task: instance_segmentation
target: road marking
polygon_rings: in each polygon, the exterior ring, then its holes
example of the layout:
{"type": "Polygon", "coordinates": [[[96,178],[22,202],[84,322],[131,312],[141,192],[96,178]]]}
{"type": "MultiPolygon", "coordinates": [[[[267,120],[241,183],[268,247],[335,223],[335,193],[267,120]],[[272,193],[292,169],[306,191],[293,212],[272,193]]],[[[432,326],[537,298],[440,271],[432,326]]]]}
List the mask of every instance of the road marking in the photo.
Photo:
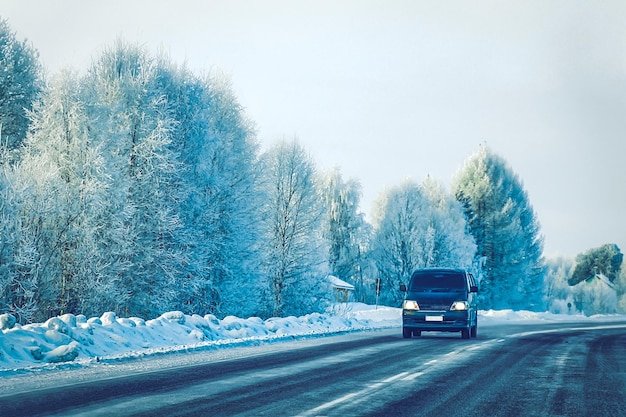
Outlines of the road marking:
{"type": "Polygon", "coordinates": [[[416,372],[402,379],[404,381],[412,381],[423,375],[426,372],[416,372]]]}
{"type": "Polygon", "coordinates": [[[382,383],[388,383],[398,379],[400,379],[404,377],[410,373],[408,372],[403,372],[401,373],[396,375],[388,378],[382,381],[382,383]]]}
{"type": "Polygon", "coordinates": [[[401,379],[406,379],[410,372],[403,372],[379,382],[368,385],[367,387],[359,391],[347,394],[334,400],[322,404],[299,415],[301,417],[313,415],[318,415],[319,412],[330,408],[339,404],[344,403],[356,397],[365,397],[372,392],[377,390],[386,384],[401,379]]]}
{"type": "MultiPolygon", "coordinates": [[[[315,415],[320,411],[325,410],[332,407],[336,405],[347,401],[360,394],[360,392],[354,392],[338,398],[332,401],[323,404],[315,408],[314,408],[303,414],[300,414],[300,416],[315,415]]],[[[362,391],[367,391],[366,389],[362,391]]]]}

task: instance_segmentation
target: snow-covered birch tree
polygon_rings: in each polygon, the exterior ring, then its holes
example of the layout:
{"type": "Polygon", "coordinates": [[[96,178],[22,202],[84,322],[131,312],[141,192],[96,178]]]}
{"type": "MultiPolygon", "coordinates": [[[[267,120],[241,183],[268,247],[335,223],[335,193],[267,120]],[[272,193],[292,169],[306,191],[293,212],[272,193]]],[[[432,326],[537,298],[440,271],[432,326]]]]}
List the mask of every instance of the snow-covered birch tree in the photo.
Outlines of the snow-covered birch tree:
{"type": "Polygon", "coordinates": [[[376,265],[379,277],[382,281],[381,302],[390,305],[398,305],[403,295],[399,289],[400,284],[406,283],[415,269],[428,266],[428,257],[434,246],[433,238],[435,233],[429,220],[430,204],[420,185],[410,180],[406,180],[403,184],[386,191],[377,202],[376,210],[374,216],[374,232],[371,244],[371,255],[376,265]]]}
{"type": "Polygon", "coordinates": [[[322,229],[323,207],[320,203],[320,195],[316,187],[315,169],[313,161],[306,151],[297,141],[280,141],[262,155],[263,183],[265,203],[261,206],[263,235],[260,242],[265,255],[263,272],[266,283],[266,291],[267,313],[274,316],[303,314],[320,307],[328,295],[325,278],[327,270],[325,249],[322,244],[322,229]]]}
{"type": "Polygon", "coordinates": [[[431,177],[427,177],[422,184],[422,189],[430,204],[429,218],[433,232],[431,236],[432,240],[427,246],[429,250],[426,257],[426,267],[446,267],[471,269],[476,249],[473,237],[469,233],[461,204],[455,199],[453,195],[445,190],[442,184],[431,177]]]}
{"type": "MultiPolygon", "coordinates": [[[[181,310],[208,311],[220,315],[232,314],[245,316],[257,313],[260,307],[258,302],[260,254],[256,247],[259,235],[258,224],[260,202],[257,181],[257,145],[254,130],[232,92],[227,79],[219,76],[197,77],[181,69],[183,82],[179,82],[168,95],[175,104],[176,124],[173,144],[180,152],[188,196],[181,204],[181,215],[187,228],[189,260],[188,275],[202,278],[190,281],[194,284],[181,310]]],[[[183,280],[183,284],[189,284],[189,280],[183,280]]]]}
{"type": "Polygon", "coordinates": [[[46,89],[40,104],[36,106],[33,115],[32,131],[25,143],[24,154],[19,165],[22,182],[30,183],[30,199],[27,210],[23,211],[23,222],[35,235],[40,258],[37,264],[38,288],[41,308],[50,314],[79,311],[88,314],[97,314],[103,307],[114,308],[117,301],[115,285],[107,275],[107,266],[112,264],[102,244],[103,232],[102,223],[107,205],[109,184],[104,160],[89,134],[89,127],[84,104],[79,96],[79,81],[74,73],[63,71],[56,76],[46,89]]]}
{"type": "Polygon", "coordinates": [[[209,89],[211,101],[211,114],[209,120],[209,137],[214,145],[202,162],[212,182],[205,195],[210,198],[207,205],[216,215],[210,238],[215,244],[216,251],[210,256],[213,266],[210,272],[211,280],[218,289],[217,312],[245,316],[259,312],[260,305],[256,302],[261,287],[259,270],[261,258],[257,248],[260,232],[259,228],[260,214],[258,208],[263,202],[260,197],[258,178],[258,147],[255,134],[250,121],[245,118],[241,106],[237,101],[226,78],[215,76],[209,80],[209,89]]]}
{"type": "Polygon", "coordinates": [[[113,229],[120,232],[111,235],[111,249],[126,268],[119,271],[120,289],[128,294],[123,313],[149,317],[173,306],[176,301],[177,280],[187,260],[182,245],[185,233],[177,208],[186,191],[179,178],[180,166],[177,152],[171,146],[173,129],[176,123],[164,94],[157,81],[157,65],[143,48],[119,41],[114,46],[105,50],[92,66],[84,83],[89,105],[89,114],[93,123],[92,132],[102,149],[111,177],[112,188],[109,209],[117,220],[113,229]]]}
{"type": "Polygon", "coordinates": [[[543,291],[546,309],[551,312],[559,314],[566,314],[575,312],[572,287],[568,285],[568,280],[575,266],[574,258],[560,256],[558,257],[550,258],[546,260],[546,272],[544,282],[544,289],[543,291]]]}
{"type": "MultiPolygon", "coordinates": [[[[31,202],[29,185],[24,182],[17,168],[7,163],[0,163],[0,311],[8,312],[14,315],[21,324],[35,320],[40,309],[38,299],[38,280],[37,267],[40,256],[38,252],[35,237],[28,227],[24,226],[23,215],[27,202],[31,202]]],[[[8,159],[8,150],[0,147],[0,159],[4,161],[8,159]]]]}
{"type": "Polygon", "coordinates": [[[328,262],[331,274],[354,285],[358,293],[362,292],[365,283],[363,274],[365,253],[369,229],[365,221],[363,213],[359,212],[359,206],[361,194],[360,184],[354,179],[344,181],[339,170],[335,168],[324,175],[321,187],[325,206],[324,233],[325,237],[328,242],[328,262]]]}

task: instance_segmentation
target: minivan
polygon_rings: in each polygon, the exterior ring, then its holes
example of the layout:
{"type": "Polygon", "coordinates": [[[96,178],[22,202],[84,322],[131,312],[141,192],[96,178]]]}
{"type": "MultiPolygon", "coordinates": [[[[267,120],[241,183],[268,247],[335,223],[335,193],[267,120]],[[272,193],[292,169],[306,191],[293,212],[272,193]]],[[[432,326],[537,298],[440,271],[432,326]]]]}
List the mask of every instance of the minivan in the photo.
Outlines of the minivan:
{"type": "Polygon", "coordinates": [[[402,284],[399,289],[406,293],[403,303],[402,318],[402,331],[404,339],[414,336],[420,336],[422,331],[460,332],[463,339],[477,336],[477,299],[478,286],[472,274],[462,269],[427,268],[416,270],[412,275],[407,286],[402,284]]]}

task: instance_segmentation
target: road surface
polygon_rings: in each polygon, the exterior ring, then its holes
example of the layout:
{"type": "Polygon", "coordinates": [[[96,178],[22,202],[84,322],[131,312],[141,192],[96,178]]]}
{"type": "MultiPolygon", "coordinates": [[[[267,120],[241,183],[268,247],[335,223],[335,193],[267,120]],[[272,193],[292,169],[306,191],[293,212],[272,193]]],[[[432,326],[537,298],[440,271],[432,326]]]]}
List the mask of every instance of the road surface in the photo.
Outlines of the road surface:
{"type": "Polygon", "coordinates": [[[622,416],[626,415],[626,322],[599,322],[479,326],[477,339],[462,340],[458,333],[425,333],[419,338],[403,339],[400,329],[353,333],[337,336],[231,349],[226,352],[211,351],[172,355],[120,363],[101,363],[87,369],[72,369],[16,376],[0,381],[0,416],[319,416],[622,416]]]}

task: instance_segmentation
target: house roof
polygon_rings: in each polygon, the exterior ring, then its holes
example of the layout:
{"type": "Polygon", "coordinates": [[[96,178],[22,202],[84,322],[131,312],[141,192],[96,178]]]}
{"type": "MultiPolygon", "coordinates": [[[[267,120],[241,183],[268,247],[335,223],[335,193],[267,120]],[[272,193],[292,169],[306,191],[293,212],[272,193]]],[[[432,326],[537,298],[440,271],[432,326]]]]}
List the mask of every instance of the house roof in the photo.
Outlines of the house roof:
{"type": "Polygon", "coordinates": [[[331,284],[333,288],[339,289],[343,289],[351,291],[355,290],[355,288],[353,285],[346,282],[332,275],[328,275],[328,277],[327,277],[331,284]]]}
{"type": "Polygon", "coordinates": [[[590,284],[595,280],[597,279],[597,280],[613,289],[615,288],[615,285],[603,274],[599,273],[592,276],[594,277],[589,278],[583,282],[590,284]]]}

